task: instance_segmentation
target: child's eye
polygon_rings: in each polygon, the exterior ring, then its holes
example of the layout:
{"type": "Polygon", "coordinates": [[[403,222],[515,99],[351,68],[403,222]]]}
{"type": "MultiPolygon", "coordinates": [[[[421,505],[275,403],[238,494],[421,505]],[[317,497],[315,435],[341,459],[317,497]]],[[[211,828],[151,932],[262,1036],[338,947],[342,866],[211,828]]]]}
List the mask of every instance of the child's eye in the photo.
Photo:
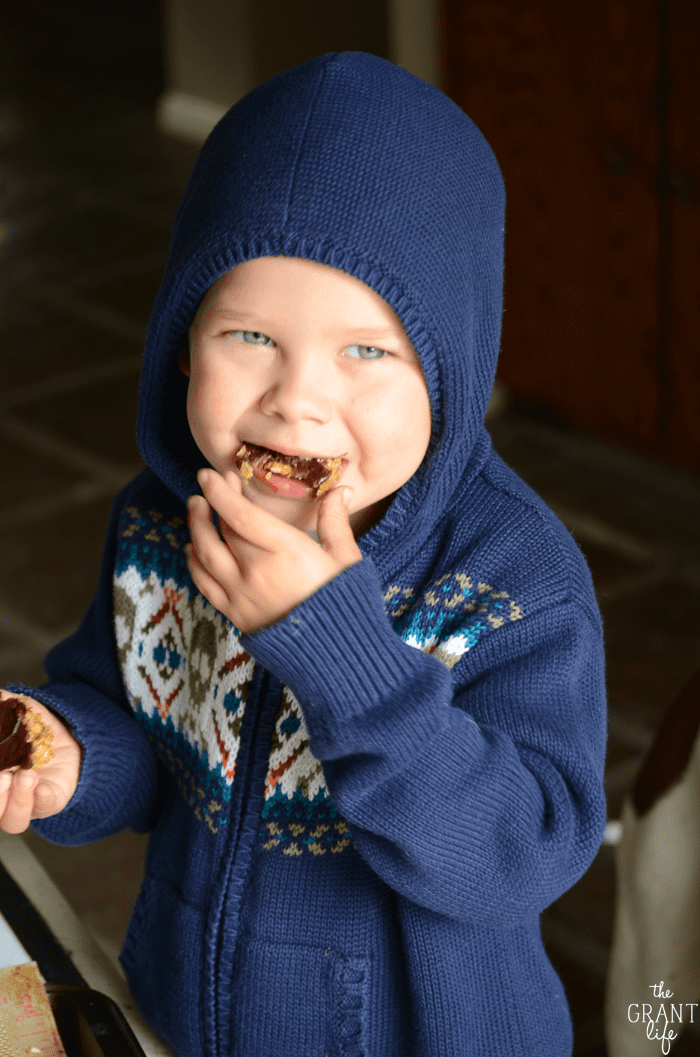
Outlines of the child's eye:
{"type": "Polygon", "coordinates": [[[266,335],[260,332],[249,331],[245,330],[236,330],[232,332],[234,337],[247,343],[262,346],[270,346],[274,344],[273,340],[266,335]]]}
{"type": "Polygon", "coordinates": [[[343,351],[350,356],[366,360],[377,360],[387,355],[386,350],[371,346],[357,345],[351,345],[346,347],[343,351]]]}

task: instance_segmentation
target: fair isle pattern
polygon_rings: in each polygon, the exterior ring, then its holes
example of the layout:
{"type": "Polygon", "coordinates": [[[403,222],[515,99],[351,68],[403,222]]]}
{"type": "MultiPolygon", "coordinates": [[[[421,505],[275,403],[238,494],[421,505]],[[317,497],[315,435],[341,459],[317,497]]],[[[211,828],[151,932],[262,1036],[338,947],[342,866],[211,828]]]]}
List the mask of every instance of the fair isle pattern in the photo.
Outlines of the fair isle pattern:
{"type": "MultiPolygon", "coordinates": [[[[328,852],[337,853],[352,845],[350,830],[331,803],[321,766],[310,751],[301,707],[291,691],[285,689],[273,736],[259,839],[264,850],[281,849],[285,855],[300,856],[307,852],[317,856],[328,852]]],[[[392,585],[383,596],[386,609],[395,630],[407,644],[432,654],[450,668],[485,635],[523,616],[522,608],[505,593],[460,572],[443,576],[430,585],[417,598],[413,589],[392,585]]]]}
{"type": "Polygon", "coordinates": [[[283,854],[297,858],[307,852],[315,856],[340,853],[351,845],[351,836],[348,827],[335,808],[329,796],[321,765],[310,751],[308,734],[300,705],[291,691],[285,686],[273,733],[263,804],[259,837],[263,851],[281,849],[283,854]]]}
{"type": "Polygon", "coordinates": [[[477,644],[484,635],[494,632],[510,621],[521,620],[524,614],[521,607],[504,591],[497,590],[490,584],[475,580],[461,571],[444,575],[431,584],[417,598],[413,589],[394,585],[390,586],[383,597],[387,613],[395,630],[407,644],[432,654],[449,668],[453,668],[462,656],[477,644]]]}
{"type": "MultiPolygon", "coordinates": [[[[184,518],[129,506],[121,514],[113,591],[117,648],[129,699],[136,715],[196,816],[215,833],[226,820],[225,806],[230,799],[240,741],[240,729],[255,662],[240,646],[237,629],[193,587],[182,550],[189,539],[184,518]]],[[[288,856],[338,854],[353,846],[350,831],[330,799],[320,762],[312,755],[301,706],[289,688],[284,688],[272,738],[261,818],[260,845],[266,851],[276,850],[288,856]]],[[[392,585],[384,595],[386,609],[395,630],[407,644],[433,654],[450,668],[485,635],[524,615],[508,594],[459,572],[441,577],[416,596],[413,589],[392,585]]]]}
{"type": "Polygon", "coordinates": [[[190,580],[182,548],[189,539],[183,518],[130,506],[121,513],[113,591],[117,649],[128,696],[135,714],[155,746],[158,756],[174,777],[186,801],[214,833],[226,821],[225,804],[230,798],[240,740],[240,730],[254,663],[240,645],[235,627],[202,597],[190,580]]]}

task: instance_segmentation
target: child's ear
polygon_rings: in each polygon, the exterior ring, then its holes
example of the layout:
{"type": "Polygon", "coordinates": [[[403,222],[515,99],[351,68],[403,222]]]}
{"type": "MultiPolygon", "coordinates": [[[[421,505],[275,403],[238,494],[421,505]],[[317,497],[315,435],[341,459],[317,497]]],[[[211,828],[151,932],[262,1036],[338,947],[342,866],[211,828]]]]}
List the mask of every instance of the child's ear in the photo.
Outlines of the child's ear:
{"type": "Polygon", "coordinates": [[[177,360],[179,368],[183,374],[189,377],[190,375],[190,355],[189,344],[186,340],[180,347],[177,356],[177,360]]]}

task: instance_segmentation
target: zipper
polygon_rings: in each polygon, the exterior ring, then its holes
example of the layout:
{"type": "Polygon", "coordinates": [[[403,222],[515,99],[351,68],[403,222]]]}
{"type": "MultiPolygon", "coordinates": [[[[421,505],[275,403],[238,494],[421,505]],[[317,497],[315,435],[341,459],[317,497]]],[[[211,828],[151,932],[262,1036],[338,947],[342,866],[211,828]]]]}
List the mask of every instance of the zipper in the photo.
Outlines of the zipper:
{"type": "Polygon", "coordinates": [[[230,820],[231,827],[216,885],[216,903],[212,910],[205,934],[205,991],[202,1023],[206,1026],[209,1019],[213,1029],[205,1041],[205,1051],[213,1057],[231,1057],[231,1026],[232,978],[235,967],[235,953],[240,930],[240,912],[251,865],[268,765],[272,731],[281,699],[282,684],[256,663],[246,709],[250,726],[243,725],[238,757],[242,764],[236,771],[234,783],[240,783],[235,819],[230,820]]]}

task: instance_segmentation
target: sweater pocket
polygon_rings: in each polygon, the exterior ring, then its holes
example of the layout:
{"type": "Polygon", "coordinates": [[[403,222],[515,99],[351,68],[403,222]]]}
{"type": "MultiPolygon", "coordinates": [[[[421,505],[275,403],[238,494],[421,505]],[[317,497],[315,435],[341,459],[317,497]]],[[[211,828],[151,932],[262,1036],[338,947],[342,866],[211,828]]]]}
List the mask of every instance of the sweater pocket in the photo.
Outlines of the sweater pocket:
{"type": "Polygon", "coordinates": [[[334,950],[299,944],[284,944],[249,938],[241,953],[233,999],[234,1035],[233,1053],[238,1057],[269,1057],[272,1053],[291,1057],[369,1057],[368,1038],[368,995],[370,984],[370,963],[367,957],[351,957],[334,950]]]}
{"type": "Polygon", "coordinates": [[[146,1020],[173,1048],[180,1057],[202,1057],[201,1009],[201,953],[204,941],[204,919],[201,911],[185,903],[180,895],[171,885],[147,876],[137,900],[120,959],[135,999],[146,1020]]]}

